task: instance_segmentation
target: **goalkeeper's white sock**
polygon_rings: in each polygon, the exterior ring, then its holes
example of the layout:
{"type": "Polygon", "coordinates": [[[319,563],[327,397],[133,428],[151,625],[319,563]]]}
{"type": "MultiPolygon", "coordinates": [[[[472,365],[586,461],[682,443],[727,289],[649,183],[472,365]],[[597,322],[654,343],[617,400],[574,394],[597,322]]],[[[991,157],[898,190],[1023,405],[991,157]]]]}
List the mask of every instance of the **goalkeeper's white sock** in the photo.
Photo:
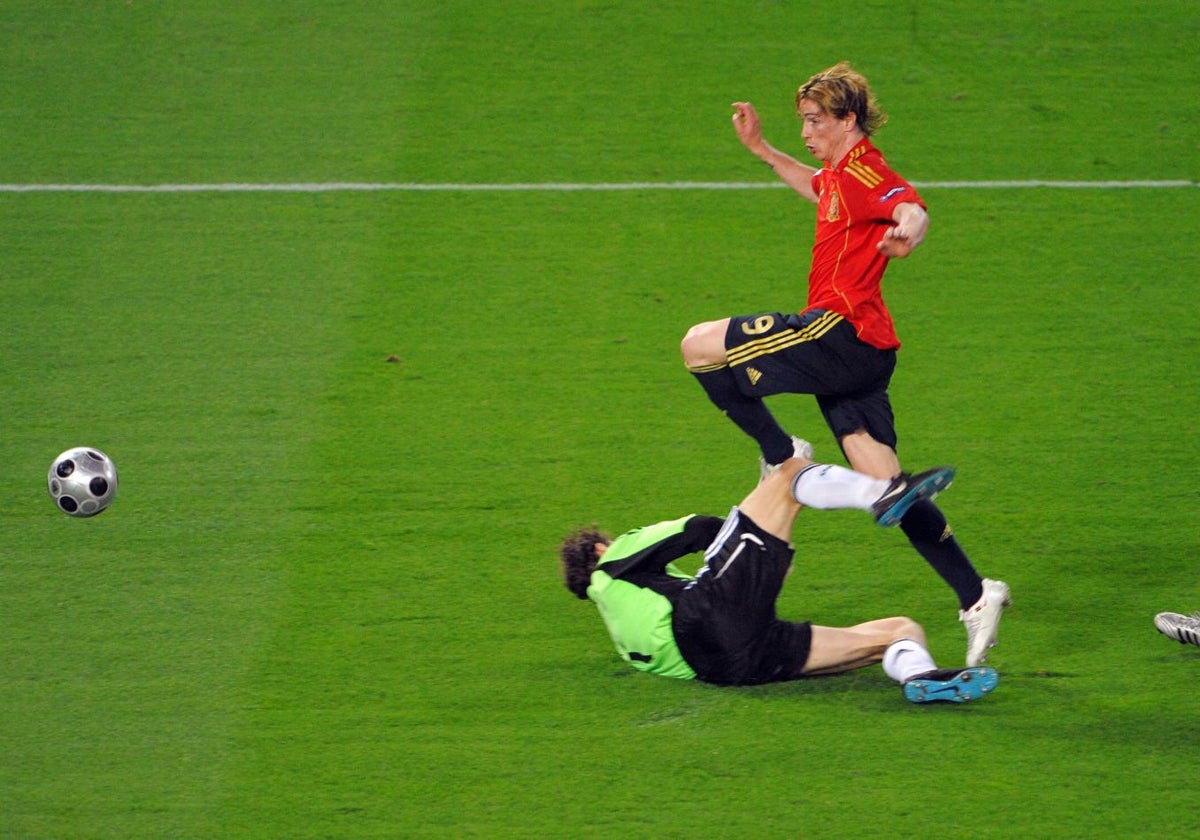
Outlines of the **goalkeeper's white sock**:
{"type": "Polygon", "coordinates": [[[905,638],[892,643],[886,650],[882,662],[883,669],[889,677],[901,684],[919,675],[937,669],[934,661],[928,650],[916,640],[905,638]]]}
{"type": "Polygon", "coordinates": [[[798,472],[792,484],[792,494],[794,499],[804,506],[816,509],[857,509],[870,511],[873,503],[881,497],[891,482],[887,480],[876,479],[841,466],[828,464],[813,464],[798,472]]]}

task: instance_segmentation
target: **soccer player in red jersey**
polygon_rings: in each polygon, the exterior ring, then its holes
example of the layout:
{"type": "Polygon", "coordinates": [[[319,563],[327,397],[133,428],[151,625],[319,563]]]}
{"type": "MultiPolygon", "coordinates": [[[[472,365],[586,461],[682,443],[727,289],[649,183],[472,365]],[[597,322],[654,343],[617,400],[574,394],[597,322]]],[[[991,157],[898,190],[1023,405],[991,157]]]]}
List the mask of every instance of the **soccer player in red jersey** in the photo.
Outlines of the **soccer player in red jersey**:
{"type": "MultiPolygon", "coordinates": [[[[762,313],[701,323],[691,328],[680,345],[684,362],[717,407],[760,445],[764,477],[791,456],[811,457],[806,444],[786,434],[762,399],[780,393],[812,393],[846,458],[854,470],[879,478],[905,478],[896,450],[897,438],[888,389],[900,344],[880,287],[889,260],[906,257],[923,242],[930,223],[925,204],[913,186],[891,169],[870,138],[885,121],[865,78],[844,62],[812,76],[797,92],[796,107],[807,151],[824,165],[818,170],[771,146],[763,137],[759,118],[751,103],[734,102],[733,126],[741,143],[776,172],[787,185],[818,207],[806,306],[800,313],[762,313]]],[[[943,514],[932,500],[922,500],[907,512],[899,525],[915,548],[955,591],[968,637],[967,665],[979,666],[996,640],[1001,613],[1010,601],[1008,585],[981,577],[957,541],[943,514]]]]}

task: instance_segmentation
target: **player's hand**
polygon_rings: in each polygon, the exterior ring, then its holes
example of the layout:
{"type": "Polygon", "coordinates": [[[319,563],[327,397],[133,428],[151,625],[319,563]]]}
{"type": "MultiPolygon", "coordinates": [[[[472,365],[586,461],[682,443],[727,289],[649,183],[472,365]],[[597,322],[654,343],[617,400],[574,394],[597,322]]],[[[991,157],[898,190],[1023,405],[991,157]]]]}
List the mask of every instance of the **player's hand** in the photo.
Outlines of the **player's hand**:
{"type": "Polygon", "coordinates": [[[880,253],[889,258],[901,258],[906,257],[916,248],[916,243],[900,229],[899,225],[889,227],[877,247],[880,253]]]}
{"type": "Polygon", "coordinates": [[[731,104],[734,110],[732,117],[732,122],[740,142],[749,149],[753,150],[762,145],[761,123],[757,112],[749,102],[736,102],[731,104]]]}
{"type": "Polygon", "coordinates": [[[925,210],[919,204],[907,202],[896,206],[893,217],[896,223],[889,227],[877,247],[880,253],[889,258],[905,258],[924,240],[930,221],[925,210]]]}

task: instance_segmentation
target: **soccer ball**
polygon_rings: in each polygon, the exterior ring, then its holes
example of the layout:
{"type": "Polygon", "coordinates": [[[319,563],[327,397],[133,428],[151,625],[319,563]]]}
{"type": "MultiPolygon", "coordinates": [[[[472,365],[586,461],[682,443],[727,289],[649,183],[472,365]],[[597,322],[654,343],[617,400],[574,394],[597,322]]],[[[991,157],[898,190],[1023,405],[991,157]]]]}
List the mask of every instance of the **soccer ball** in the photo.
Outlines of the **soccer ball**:
{"type": "Polygon", "coordinates": [[[114,499],[118,485],[117,471],[114,463],[103,451],[89,447],[78,447],[67,450],[54,459],[47,476],[49,493],[60,510],[69,515],[79,517],[91,517],[105,510],[114,499]]]}

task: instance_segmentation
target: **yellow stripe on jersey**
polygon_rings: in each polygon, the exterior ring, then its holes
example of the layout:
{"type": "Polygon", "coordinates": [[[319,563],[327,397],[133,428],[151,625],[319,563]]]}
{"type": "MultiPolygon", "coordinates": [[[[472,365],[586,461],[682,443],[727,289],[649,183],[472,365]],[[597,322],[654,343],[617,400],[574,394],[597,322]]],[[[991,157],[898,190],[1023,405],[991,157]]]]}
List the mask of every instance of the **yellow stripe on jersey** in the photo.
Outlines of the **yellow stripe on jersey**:
{"type": "Polygon", "coordinates": [[[845,171],[861,182],[870,189],[876,187],[883,181],[883,177],[879,173],[869,166],[856,160],[850,163],[845,167],[845,171]]]}
{"type": "Polygon", "coordinates": [[[704,373],[718,370],[729,367],[727,363],[723,362],[713,364],[703,365],[692,367],[688,367],[689,372],[696,373],[704,373]]]}
{"type": "Polygon", "coordinates": [[[811,323],[798,330],[789,328],[760,339],[755,340],[729,350],[727,363],[731,366],[745,364],[757,358],[784,350],[800,344],[819,339],[844,319],[836,312],[826,312],[811,323]]]}

